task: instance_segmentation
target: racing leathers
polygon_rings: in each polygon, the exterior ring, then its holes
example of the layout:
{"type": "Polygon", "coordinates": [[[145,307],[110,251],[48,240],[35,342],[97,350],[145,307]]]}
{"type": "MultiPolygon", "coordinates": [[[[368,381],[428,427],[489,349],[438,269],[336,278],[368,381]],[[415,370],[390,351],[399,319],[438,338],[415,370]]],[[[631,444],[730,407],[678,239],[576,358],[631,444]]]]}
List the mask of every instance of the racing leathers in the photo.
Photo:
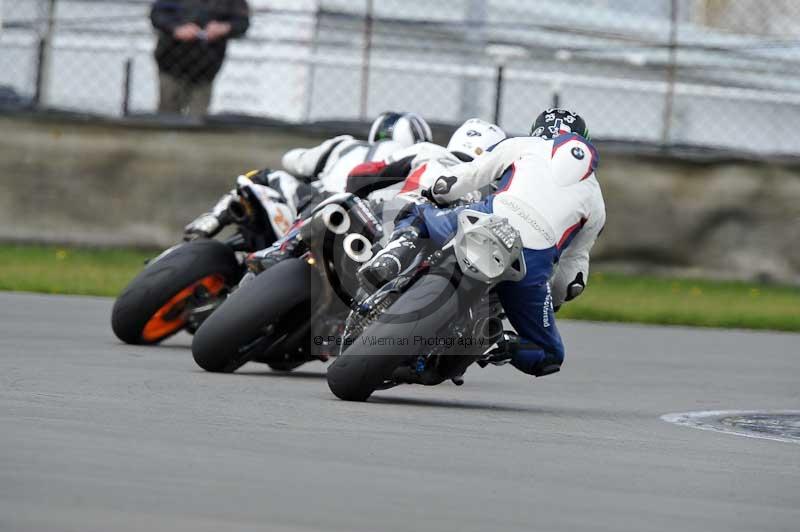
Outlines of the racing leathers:
{"type": "MultiPolygon", "coordinates": [[[[411,203],[420,203],[425,201],[420,192],[431,187],[437,178],[447,173],[449,169],[459,165],[464,161],[445,148],[436,144],[426,142],[417,144],[394,153],[383,161],[363,163],[352,170],[348,178],[346,191],[370,200],[377,213],[381,218],[387,233],[391,233],[398,214],[411,203]]],[[[465,202],[481,199],[481,193],[474,190],[460,199],[465,202]]]]}
{"type": "MultiPolygon", "coordinates": [[[[293,181],[319,192],[310,206],[310,210],[326,197],[332,194],[345,192],[349,173],[356,166],[362,163],[386,158],[404,147],[402,143],[390,140],[373,142],[359,141],[348,134],[330,139],[315,147],[307,149],[299,148],[286,153],[283,158],[283,166],[290,174],[282,172],[284,179],[281,191],[293,181]],[[303,185],[312,179],[310,185],[303,185]]],[[[247,264],[251,270],[257,272],[279,261],[290,252],[293,245],[291,236],[284,232],[272,245],[251,254],[247,264]]],[[[296,222],[302,214],[298,209],[292,223],[296,222]]]]}
{"type": "Polygon", "coordinates": [[[210,212],[203,214],[185,227],[185,238],[208,237],[216,234],[231,221],[226,215],[229,205],[240,196],[241,186],[248,186],[263,204],[269,215],[271,227],[265,228],[273,230],[277,239],[283,237],[305,208],[322,199],[327,193],[344,192],[347,176],[351,169],[360,163],[387,157],[404,146],[396,141],[384,141],[373,143],[359,141],[348,135],[331,138],[314,148],[291,150],[284,155],[282,163],[286,171],[274,171],[267,169],[248,173],[238,179],[237,188],[224,195],[210,212]]]}
{"type": "Polygon", "coordinates": [[[363,163],[352,169],[348,177],[346,191],[357,195],[363,198],[376,191],[390,191],[395,194],[414,194],[425,188],[429,188],[439,176],[443,175],[451,168],[463,162],[445,148],[436,144],[425,142],[397,151],[384,160],[363,163]]]}
{"type": "Polygon", "coordinates": [[[345,192],[348,176],[353,168],[362,163],[383,160],[404,147],[401,143],[390,140],[374,142],[360,141],[349,135],[342,135],[328,140],[317,146],[309,149],[300,148],[289,151],[284,155],[282,162],[284,169],[296,177],[305,180],[319,180],[315,185],[328,192],[335,193],[345,192]]]}
{"type": "Polygon", "coordinates": [[[520,232],[527,271],[526,277],[520,282],[499,284],[497,289],[509,320],[521,337],[511,354],[511,364],[526,373],[539,376],[557,372],[564,358],[564,346],[555,322],[554,308],[580,291],[588,279],[590,251],[605,223],[605,205],[595,172],[598,162],[597,152],[589,141],[576,134],[566,134],[551,140],[535,137],[514,138],[501,142],[488,153],[470,162],[453,167],[434,183],[430,193],[438,203],[452,202],[499,179],[498,190],[484,200],[449,209],[439,209],[430,204],[415,205],[398,223],[396,233],[411,232],[421,238],[431,238],[436,245],[444,245],[456,234],[458,214],[465,209],[496,214],[507,219],[520,232]],[[553,275],[556,263],[559,270],[553,275]]]}
{"type": "Polygon", "coordinates": [[[260,202],[266,212],[269,225],[263,228],[267,241],[271,242],[282,237],[287,233],[295,219],[307,208],[320,199],[320,193],[316,188],[300,181],[286,172],[264,169],[256,171],[252,171],[237,178],[237,187],[224,195],[215,205],[210,212],[202,214],[185,227],[185,239],[188,240],[199,237],[212,237],[233,221],[229,212],[230,205],[235,201],[240,201],[245,194],[250,199],[260,202]]]}

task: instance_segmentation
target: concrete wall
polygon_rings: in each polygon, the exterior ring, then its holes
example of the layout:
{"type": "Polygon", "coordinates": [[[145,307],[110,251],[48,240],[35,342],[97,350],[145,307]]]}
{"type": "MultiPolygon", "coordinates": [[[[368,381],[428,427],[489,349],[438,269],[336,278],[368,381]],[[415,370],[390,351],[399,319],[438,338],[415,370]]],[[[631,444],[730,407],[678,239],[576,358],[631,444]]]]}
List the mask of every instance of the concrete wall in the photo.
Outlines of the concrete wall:
{"type": "MultiPolygon", "coordinates": [[[[180,237],[182,226],[232,186],[234,176],[251,168],[279,165],[281,154],[292,147],[316,144],[321,137],[291,128],[208,129],[188,128],[170,130],[145,124],[113,124],[37,118],[0,116],[0,241],[43,241],[103,245],[166,246],[180,237]]],[[[667,270],[721,276],[800,282],[800,165],[789,163],[698,161],[623,153],[601,143],[600,174],[608,209],[608,225],[595,254],[597,264],[640,271],[667,270]]]]}
{"type": "Polygon", "coordinates": [[[125,126],[69,120],[44,120],[36,118],[0,117],[0,239],[67,242],[109,245],[163,246],[180,237],[180,228],[198,214],[207,210],[216,198],[233,187],[236,176],[251,169],[279,164],[281,155],[290,148],[319,142],[307,135],[275,133],[261,129],[239,131],[194,129],[172,130],[147,126],[125,126]]]}
{"type": "Polygon", "coordinates": [[[800,280],[800,166],[749,162],[690,162],[664,158],[611,155],[603,158],[601,149],[600,177],[607,203],[609,221],[602,239],[598,257],[646,270],[677,269],[705,275],[796,282],[800,280]]]}

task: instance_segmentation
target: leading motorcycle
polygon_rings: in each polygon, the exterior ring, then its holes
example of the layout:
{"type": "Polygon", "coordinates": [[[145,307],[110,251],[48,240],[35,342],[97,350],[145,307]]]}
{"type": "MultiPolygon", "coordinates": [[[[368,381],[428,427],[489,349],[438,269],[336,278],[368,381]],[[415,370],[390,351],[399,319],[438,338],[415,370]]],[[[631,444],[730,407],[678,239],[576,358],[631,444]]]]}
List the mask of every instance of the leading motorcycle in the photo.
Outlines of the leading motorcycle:
{"type": "Polygon", "coordinates": [[[503,311],[495,287],[503,281],[519,281],[525,277],[526,271],[520,235],[503,217],[465,209],[459,216],[457,235],[442,250],[423,246],[413,262],[394,280],[354,304],[340,341],[340,354],[327,369],[327,382],[334,395],[347,401],[366,401],[373,392],[405,384],[437,385],[448,380],[460,385],[467,368],[474,363],[500,365],[508,361],[507,348],[517,340],[514,334],[503,331],[503,311]]]}

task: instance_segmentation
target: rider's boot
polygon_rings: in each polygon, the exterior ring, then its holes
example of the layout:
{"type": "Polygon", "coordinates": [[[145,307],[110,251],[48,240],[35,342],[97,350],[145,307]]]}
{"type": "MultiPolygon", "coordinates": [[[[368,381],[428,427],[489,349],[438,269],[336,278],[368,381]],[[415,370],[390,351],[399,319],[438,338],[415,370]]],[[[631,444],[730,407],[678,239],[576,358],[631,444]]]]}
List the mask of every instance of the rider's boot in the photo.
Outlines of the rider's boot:
{"type": "Polygon", "coordinates": [[[301,246],[301,242],[294,234],[283,238],[269,247],[250,254],[246,258],[245,263],[249,271],[256,274],[259,274],[274,265],[287,259],[298,255],[298,250],[302,251],[301,246]]]}
{"type": "Polygon", "coordinates": [[[391,242],[358,271],[358,275],[371,286],[379,288],[399,275],[408,265],[418,252],[418,244],[419,234],[412,228],[406,228],[392,235],[391,242]]]}
{"type": "Polygon", "coordinates": [[[497,347],[486,354],[485,357],[477,362],[479,366],[483,368],[489,365],[501,366],[511,362],[515,351],[518,347],[520,343],[520,337],[515,333],[510,331],[506,331],[497,343],[497,347]]]}

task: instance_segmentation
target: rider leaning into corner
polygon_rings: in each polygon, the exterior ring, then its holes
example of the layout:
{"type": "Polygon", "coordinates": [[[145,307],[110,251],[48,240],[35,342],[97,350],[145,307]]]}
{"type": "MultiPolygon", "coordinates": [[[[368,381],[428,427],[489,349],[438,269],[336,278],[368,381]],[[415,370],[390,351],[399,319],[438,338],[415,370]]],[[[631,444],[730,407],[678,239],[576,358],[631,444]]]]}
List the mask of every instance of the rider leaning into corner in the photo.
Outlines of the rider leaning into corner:
{"type": "MultiPolygon", "coordinates": [[[[348,178],[346,191],[370,200],[376,212],[383,220],[384,228],[390,233],[397,215],[409,202],[418,203],[426,201],[420,193],[431,186],[439,176],[446,174],[450,168],[473,160],[507,137],[504,131],[497,125],[478,119],[469,119],[455,131],[446,147],[428,142],[419,143],[394,153],[386,160],[363,163],[352,170],[348,178]]],[[[475,191],[460,199],[464,202],[476,201],[482,198],[481,192],[475,191]]],[[[490,185],[484,192],[488,194],[492,189],[490,185]]]]}
{"type": "Polygon", "coordinates": [[[498,292],[509,320],[519,335],[519,339],[507,346],[510,362],[522,372],[537,376],[548,375],[559,371],[564,358],[564,346],[555,322],[554,309],[580,295],[585,289],[589,271],[589,254],[606,221],[605,205],[595,172],[598,164],[598,154],[589,139],[589,132],[583,119],[575,113],[562,109],[548,109],[537,118],[531,130],[531,136],[504,140],[475,160],[452,167],[423,193],[434,203],[412,205],[401,215],[389,245],[362,268],[361,273],[370,284],[379,286],[396,276],[415,255],[419,239],[429,238],[439,247],[452,239],[458,227],[458,214],[466,208],[507,218],[520,233],[527,273],[522,281],[498,285],[498,292]],[[497,181],[497,190],[485,199],[450,209],[442,207],[497,181]]]}
{"type": "Polygon", "coordinates": [[[444,175],[449,169],[462,163],[472,161],[498,143],[507,138],[505,132],[498,126],[479,119],[469,119],[455,131],[446,148],[430,142],[422,142],[396,152],[384,160],[363,163],[352,169],[348,177],[346,191],[356,194],[363,198],[378,191],[382,197],[390,197],[397,194],[403,194],[406,200],[413,201],[422,199],[419,193],[422,189],[429,188],[439,176],[444,175]]]}
{"type": "Polygon", "coordinates": [[[313,148],[293,150],[284,155],[282,163],[287,172],[298,178],[308,180],[316,178],[324,190],[336,193],[345,191],[348,176],[353,168],[366,162],[383,160],[398,151],[412,146],[418,143],[428,143],[432,141],[431,128],[424,119],[413,113],[403,113],[387,112],[379,116],[372,125],[367,141],[360,141],[348,135],[334,137],[313,148]]]}
{"type": "MultiPolygon", "coordinates": [[[[476,119],[468,121],[455,132],[446,148],[428,141],[419,142],[393,153],[386,159],[361,163],[352,169],[346,179],[345,191],[370,201],[373,212],[382,219],[383,228],[389,233],[397,215],[409,202],[418,203],[426,201],[421,194],[421,189],[430,187],[438,177],[451,168],[480,155],[505,138],[506,134],[498,126],[476,119]]],[[[271,247],[252,254],[248,263],[253,271],[261,271],[291,253],[295,242],[291,235],[279,240],[271,247]]],[[[480,195],[472,193],[462,200],[479,199],[480,195]]]]}
{"type": "Polygon", "coordinates": [[[386,112],[379,116],[372,124],[367,142],[348,135],[334,137],[313,148],[291,150],[284,155],[282,162],[284,170],[276,171],[269,169],[251,172],[237,178],[237,188],[224,195],[215,205],[210,212],[202,214],[185,228],[185,239],[212,237],[233,221],[227,217],[228,206],[238,197],[238,189],[245,186],[251,188],[267,207],[271,226],[276,238],[284,237],[292,224],[307,208],[312,207],[328,193],[344,192],[348,175],[353,168],[361,163],[385,159],[393,153],[419,143],[426,143],[432,140],[431,129],[425,120],[413,113],[386,112]]]}

